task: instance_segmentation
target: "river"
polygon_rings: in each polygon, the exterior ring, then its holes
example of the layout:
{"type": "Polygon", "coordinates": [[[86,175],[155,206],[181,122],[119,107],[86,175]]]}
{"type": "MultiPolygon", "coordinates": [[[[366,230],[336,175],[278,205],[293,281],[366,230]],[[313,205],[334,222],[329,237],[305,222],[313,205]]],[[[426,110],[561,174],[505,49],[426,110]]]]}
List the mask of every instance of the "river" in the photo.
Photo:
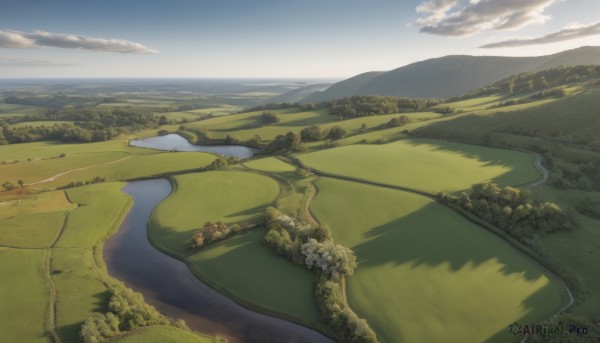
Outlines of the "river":
{"type": "Polygon", "coordinates": [[[105,242],[103,254],[110,275],[122,281],[129,287],[143,294],[147,302],[156,307],[161,313],[175,318],[184,319],[191,329],[210,335],[217,335],[227,338],[230,343],[245,342],[288,342],[292,343],[309,342],[333,342],[329,338],[312,329],[284,320],[248,310],[203,283],[190,272],[186,264],[159,251],[150,244],[147,237],[146,225],[154,207],[171,193],[171,184],[165,179],[130,182],[121,190],[133,198],[134,205],[116,233],[105,242]]]}

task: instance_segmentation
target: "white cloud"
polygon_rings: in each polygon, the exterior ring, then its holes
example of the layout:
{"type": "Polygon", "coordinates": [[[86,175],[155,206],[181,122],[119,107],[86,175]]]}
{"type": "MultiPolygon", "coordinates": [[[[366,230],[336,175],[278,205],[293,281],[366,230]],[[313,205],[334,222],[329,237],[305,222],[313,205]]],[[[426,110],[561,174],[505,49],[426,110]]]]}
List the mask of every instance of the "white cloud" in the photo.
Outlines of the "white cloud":
{"type": "Polygon", "coordinates": [[[555,32],[539,37],[524,39],[513,39],[487,44],[480,47],[481,48],[500,48],[509,47],[526,46],[538,44],[545,44],[569,40],[595,35],[600,35],[600,21],[585,25],[579,24],[571,24],[555,32]]]}
{"type": "Polygon", "coordinates": [[[463,36],[489,30],[515,30],[531,24],[542,23],[550,18],[544,14],[545,9],[558,0],[471,0],[467,1],[453,0],[425,0],[415,9],[426,16],[417,19],[416,24],[420,26],[420,32],[440,35],[455,36],[463,36]]]}
{"type": "Polygon", "coordinates": [[[17,49],[43,47],[43,46],[76,49],[125,54],[149,54],[158,53],[157,51],[149,48],[139,43],[118,39],[109,39],[90,37],[72,34],[67,34],[53,33],[42,31],[37,31],[30,33],[6,30],[0,30],[0,48],[17,49]]]}

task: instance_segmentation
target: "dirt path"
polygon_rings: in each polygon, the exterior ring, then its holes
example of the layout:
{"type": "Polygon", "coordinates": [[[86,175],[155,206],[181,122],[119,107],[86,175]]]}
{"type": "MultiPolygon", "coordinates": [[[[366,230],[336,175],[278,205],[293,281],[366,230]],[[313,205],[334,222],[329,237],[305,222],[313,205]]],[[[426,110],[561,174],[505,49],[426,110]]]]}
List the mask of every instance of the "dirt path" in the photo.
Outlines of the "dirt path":
{"type": "Polygon", "coordinates": [[[117,160],[101,164],[84,167],[68,170],[57,174],[51,177],[44,180],[24,185],[26,186],[30,186],[49,182],[56,180],[58,178],[70,173],[80,171],[97,167],[107,165],[114,164],[128,159],[134,157],[132,156],[128,156],[117,160]]]}

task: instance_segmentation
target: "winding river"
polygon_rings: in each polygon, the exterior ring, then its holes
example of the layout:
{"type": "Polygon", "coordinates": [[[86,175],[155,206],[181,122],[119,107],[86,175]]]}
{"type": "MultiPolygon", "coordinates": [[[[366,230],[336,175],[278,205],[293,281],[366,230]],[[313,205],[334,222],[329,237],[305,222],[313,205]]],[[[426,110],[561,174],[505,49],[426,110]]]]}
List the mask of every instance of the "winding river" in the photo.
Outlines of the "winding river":
{"type": "Polygon", "coordinates": [[[121,190],[133,198],[134,204],[117,232],[105,242],[103,254],[110,275],[122,281],[129,287],[143,294],[147,302],[156,307],[161,313],[176,318],[184,319],[191,329],[211,335],[217,335],[227,338],[230,343],[245,342],[288,342],[292,343],[311,342],[333,342],[331,339],[309,328],[284,320],[248,310],[227,297],[209,287],[192,274],[185,263],[160,252],[148,242],[146,226],[154,207],[170,194],[171,186],[167,179],[154,179],[129,183],[121,190]]]}

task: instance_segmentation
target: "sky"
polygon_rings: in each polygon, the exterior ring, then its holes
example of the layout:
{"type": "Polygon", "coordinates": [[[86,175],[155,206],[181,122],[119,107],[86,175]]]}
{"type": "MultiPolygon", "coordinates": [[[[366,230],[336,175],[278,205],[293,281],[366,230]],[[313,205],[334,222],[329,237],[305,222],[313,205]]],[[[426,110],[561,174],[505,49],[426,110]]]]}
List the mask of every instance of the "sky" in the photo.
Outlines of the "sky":
{"type": "Polygon", "coordinates": [[[460,54],[477,55],[532,56],[545,55],[586,45],[600,46],[600,0],[243,0],[118,0],[0,0],[0,78],[150,77],[233,78],[344,78],[368,71],[394,69],[423,59],[460,54]]]}

